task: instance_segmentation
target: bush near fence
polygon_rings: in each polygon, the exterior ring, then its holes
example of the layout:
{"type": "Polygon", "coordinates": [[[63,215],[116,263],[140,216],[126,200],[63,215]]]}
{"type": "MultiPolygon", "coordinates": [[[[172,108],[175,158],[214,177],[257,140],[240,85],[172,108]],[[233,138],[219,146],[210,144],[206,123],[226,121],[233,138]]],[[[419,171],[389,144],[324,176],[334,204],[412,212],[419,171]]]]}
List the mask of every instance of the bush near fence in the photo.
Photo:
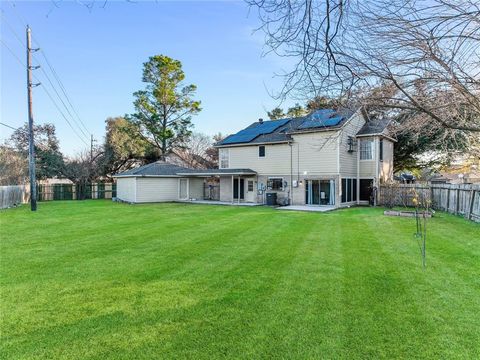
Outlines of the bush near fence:
{"type": "Polygon", "coordinates": [[[480,185],[468,184],[397,184],[393,185],[390,184],[386,185],[380,185],[378,195],[378,204],[383,205],[392,204],[396,206],[414,207],[413,198],[415,193],[424,198],[429,199],[433,209],[444,211],[457,215],[464,216],[466,219],[480,222],[480,185]]]}
{"type": "MultiPolygon", "coordinates": [[[[95,183],[86,185],[74,184],[41,184],[37,185],[37,201],[72,200],[97,199],[110,199],[116,196],[116,183],[95,183]]],[[[29,202],[30,198],[29,186],[19,185],[13,185],[11,186],[0,186],[0,202],[1,208],[6,208],[29,202]]]]}

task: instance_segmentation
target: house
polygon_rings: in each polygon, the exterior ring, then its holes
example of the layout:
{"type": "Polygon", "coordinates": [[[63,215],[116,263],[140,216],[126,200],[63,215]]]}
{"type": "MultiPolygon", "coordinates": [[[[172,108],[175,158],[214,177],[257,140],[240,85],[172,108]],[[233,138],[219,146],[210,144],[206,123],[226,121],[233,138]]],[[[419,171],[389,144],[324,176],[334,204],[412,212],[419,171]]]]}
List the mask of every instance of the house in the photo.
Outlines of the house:
{"type": "Polygon", "coordinates": [[[147,202],[203,199],[204,179],[216,176],[219,180],[219,198],[220,202],[263,204],[275,193],[278,203],[300,205],[326,205],[337,207],[359,204],[368,204],[374,189],[380,182],[393,179],[393,148],[395,140],[388,133],[388,120],[370,121],[363,111],[352,112],[323,109],[303,117],[268,121],[259,121],[217,143],[219,151],[219,169],[196,170],[159,162],[151,164],[117,175],[117,196],[122,200],[133,202],[147,202]]]}

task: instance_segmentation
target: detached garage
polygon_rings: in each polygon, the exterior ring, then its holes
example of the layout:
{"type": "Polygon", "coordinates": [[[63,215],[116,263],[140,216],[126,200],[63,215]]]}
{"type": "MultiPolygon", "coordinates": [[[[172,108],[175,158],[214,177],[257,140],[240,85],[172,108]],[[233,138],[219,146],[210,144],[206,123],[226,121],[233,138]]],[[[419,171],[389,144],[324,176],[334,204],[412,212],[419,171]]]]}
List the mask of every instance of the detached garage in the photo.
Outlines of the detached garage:
{"type": "Polygon", "coordinates": [[[160,161],[137,168],[113,176],[117,179],[117,198],[120,200],[133,203],[164,202],[194,199],[199,199],[203,198],[203,178],[184,176],[190,172],[194,172],[194,170],[160,161]]]}

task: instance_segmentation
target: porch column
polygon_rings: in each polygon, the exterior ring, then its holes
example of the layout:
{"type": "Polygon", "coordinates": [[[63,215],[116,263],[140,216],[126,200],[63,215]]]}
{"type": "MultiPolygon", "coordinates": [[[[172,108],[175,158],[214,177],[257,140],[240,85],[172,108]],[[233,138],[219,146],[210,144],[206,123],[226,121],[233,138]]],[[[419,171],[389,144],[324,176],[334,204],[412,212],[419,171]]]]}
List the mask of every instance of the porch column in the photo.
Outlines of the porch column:
{"type": "Polygon", "coordinates": [[[231,194],[232,198],[232,203],[234,203],[234,175],[232,175],[231,187],[232,195],[231,194]]]}
{"type": "Polygon", "coordinates": [[[238,187],[237,185],[238,189],[238,204],[240,204],[241,192],[241,186],[240,177],[238,177],[238,187]]]}

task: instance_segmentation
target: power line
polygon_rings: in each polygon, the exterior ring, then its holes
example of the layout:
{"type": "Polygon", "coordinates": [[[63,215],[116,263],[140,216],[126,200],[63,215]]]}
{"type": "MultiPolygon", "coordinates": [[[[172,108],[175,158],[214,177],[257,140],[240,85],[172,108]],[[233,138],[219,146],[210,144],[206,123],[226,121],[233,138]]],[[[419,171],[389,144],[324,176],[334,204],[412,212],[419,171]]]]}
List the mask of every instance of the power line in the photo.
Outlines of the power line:
{"type": "MultiPolygon", "coordinates": [[[[44,75],[46,77],[52,88],[63,105],[67,112],[74,121],[74,118],[72,114],[65,103],[52,82],[50,78],[46,72],[43,68],[44,67],[40,67],[40,69],[44,75]]],[[[88,139],[89,137],[77,123],[75,121],[75,123],[82,134],[88,139]]]]}
{"type": "Polygon", "coordinates": [[[0,41],[2,44],[20,64],[22,67],[26,67],[25,63],[18,57],[8,45],[0,38],[0,41]]]}
{"type": "Polygon", "coordinates": [[[4,23],[7,24],[8,27],[13,34],[16,38],[22,45],[24,48],[25,46],[25,44],[18,34],[15,30],[14,28],[9,22],[6,17],[3,8],[1,11],[1,14],[4,20],[4,23]]]}
{"type": "MultiPolygon", "coordinates": [[[[47,80],[66,110],[72,121],[78,128],[85,138],[89,140],[89,135],[86,134],[90,132],[80,117],[68,95],[67,91],[53,65],[51,64],[37,39],[32,37],[32,39],[36,42],[39,47],[43,57],[60,88],[61,91],[65,97],[67,102],[78,120],[78,122],[72,114],[45,70],[41,66],[40,68],[47,80]],[[82,126],[82,127],[77,123],[79,122],[82,126]]],[[[54,104],[77,136],[86,144],[86,143],[74,128],[63,112],[61,112],[59,107],[45,87],[42,86],[54,104]]],[[[16,4],[12,1],[8,0],[21,23],[27,23],[25,19],[16,8],[16,4]]],[[[25,45],[11,24],[5,21],[13,34],[22,46],[25,45]]],[[[2,41],[3,44],[20,63],[25,66],[12,50],[2,41]]],[[[2,11],[3,18],[7,20],[3,10],[2,11]]],[[[36,56],[35,59],[39,62],[36,56]]],[[[37,81],[38,78],[34,76],[37,81]]]]}
{"type": "Polygon", "coordinates": [[[87,146],[88,146],[87,142],[80,136],[67,118],[61,110],[51,95],[48,91],[45,86],[40,87],[43,89],[54,105],[62,116],[66,121],[72,130],[83,143],[87,146]]]}
{"type": "Polygon", "coordinates": [[[66,90],[60,78],[54,68],[49,61],[45,53],[37,40],[34,37],[34,40],[40,48],[40,52],[44,58],[50,70],[54,76],[62,91],[66,99],[76,116],[79,121],[88,134],[90,132],[87,128],[84,123],[81,119],[71,101],[66,90]]]}
{"type": "MultiPolygon", "coordinates": [[[[53,75],[57,81],[67,101],[80,122],[82,124],[83,128],[79,126],[74,117],[65,103],[61,97],[55,86],[46,72],[41,66],[40,69],[46,77],[52,88],[70,116],[77,126],[80,131],[85,137],[87,139],[89,139],[88,130],[79,116],[72,104],[66,92],[66,90],[61,81],[55,70],[49,61],[37,40],[32,36],[32,39],[36,42],[39,47],[42,54],[53,75]],[[83,130],[85,129],[87,133],[83,130]]],[[[2,11],[2,15],[4,19],[10,30],[22,46],[25,46],[23,42],[20,38],[18,34],[13,27],[7,20],[3,10],[2,11]]],[[[35,56],[33,57],[39,62],[35,56]]]]}
{"type": "Polygon", "coordinates": [[[13,130],[17,130],[17,128],[15,128],[7,124],[0,122],[0,125],[2,125],[13,130]]]}
{"type": "MultiPolygon", "coordinates": [[[[40,87],[45,91],[47,95],[50,99],[59,112],[65,120],[77,137],[87,146],[89,146],[87,143],[78,133],[67,118],[46,88],[45,86],[40,87]]],[[[20,59],[2,39],[0,39],[1,42],[5,47],[19,63],[22,67],[26,68],[26,66],[20,59]]],[[[33,76],[37,82],[38,81],[40,80],[34,75],[33,76]]]]}

